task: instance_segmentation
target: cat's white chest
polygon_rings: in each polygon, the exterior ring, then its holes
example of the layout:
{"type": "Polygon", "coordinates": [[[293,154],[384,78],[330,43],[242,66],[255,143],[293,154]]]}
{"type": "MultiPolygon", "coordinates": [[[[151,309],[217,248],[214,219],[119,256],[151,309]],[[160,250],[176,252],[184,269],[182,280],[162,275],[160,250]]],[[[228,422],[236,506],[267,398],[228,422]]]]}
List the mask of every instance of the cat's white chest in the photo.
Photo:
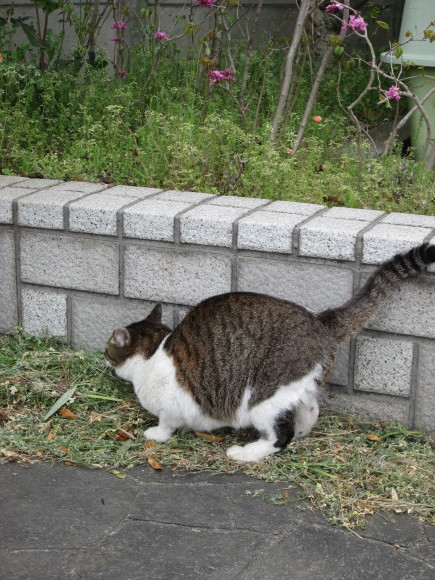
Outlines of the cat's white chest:
{"type": "Polygon", "coordinates": [[[126,360],[124,364],[116,369],[117,376],[129,381],[133,384],[136,395],[142,406],[154,415],[159,416],[163,408],[169,405],[176,405],[177,401],[176,393],[180,388],[177,383],[175,369],[172,360],[163,349],[161,344],[157,351],[150,359],[146,360],[142,355],[138,354],[134,355],[126,360]]]}
{"type": "Polygon", "coordinates": [[[131,357],[121,366],[117,367],[116,372],[119,377],[132,383],[137,397],[142,406],[161,420],[164,416],[166,421],[175,428],[185,427],[189,429],[209,431],[228,424],[205,415],[189,393],[184,390],[179,384],[176,377],[176,370],[172,359],[163,348],[164,340],[153,356],[148,360],[139,354],[131,357]]]}

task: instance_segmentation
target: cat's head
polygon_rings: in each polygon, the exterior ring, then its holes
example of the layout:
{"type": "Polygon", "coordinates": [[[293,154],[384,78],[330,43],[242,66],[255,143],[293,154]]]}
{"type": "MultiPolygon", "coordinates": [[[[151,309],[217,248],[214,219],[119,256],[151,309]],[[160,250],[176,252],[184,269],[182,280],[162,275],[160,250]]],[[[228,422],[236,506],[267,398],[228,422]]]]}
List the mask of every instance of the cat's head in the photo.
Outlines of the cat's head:
{"type": "Polygon", "coordinates": [[[127,359],[137,354],[149,359],[155,352],[162,341],[171,331],[161,320],[162,316],[162,308],[161,304],[157,304],[148,316],[144,319],[140,321],[123,328],[116,329],[106,344],[105,355],[108,365],[116,370],[123,366],[127,359]]]}

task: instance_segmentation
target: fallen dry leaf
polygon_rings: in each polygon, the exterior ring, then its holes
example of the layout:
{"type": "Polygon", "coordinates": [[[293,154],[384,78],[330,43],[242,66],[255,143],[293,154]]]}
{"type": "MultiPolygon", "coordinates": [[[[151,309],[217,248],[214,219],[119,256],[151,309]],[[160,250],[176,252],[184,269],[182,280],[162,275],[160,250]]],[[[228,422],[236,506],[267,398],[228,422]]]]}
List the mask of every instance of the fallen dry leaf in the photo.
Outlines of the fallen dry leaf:
{"type": "Polygon", "coordinates": [[[93,412],[91,412],[89,416],[89,423],[100,422],[101,422],[103,415],[99,413],[93,412]]]}
{"type": "Polygon", "coordinates": [[[0,453],[5,457],[11,462],[19,461],[21,457],[20,455],[15,452],[9,450],[3,449],[2,450],[1,448],[0,453]]]}
{"type": "Polygon", "coordinates": [[[71,452],[71,451],[68,447],[61,445],[56,448],[66,454],[70,454],[71,452]]]}
{"type": "Polygon", "coordinates": [[[143,442],[141,446],[142,449],[148,449],[157,446],[157,442],[153,440],[148,440],[144,442],[143,442]]]}
{"type": "Polygon", "coordinates": [[[157,460],[154,456],[149,456],[148,458],[148,462],[153,469],[156,470],[162,470],[163,468],[163,467],[157,460]]]}
{"type": "Polygon", "coordinates": [[[124,432],[122,431],[118,431],[114,434],[114,438],[117,442],[118,441],[122,442],[127,440],[130,439],[130,436],[124,432]]]}
{"type": "Polygon", "coordinates": [[[370,441],[379,442],[381,441],[379,437],[377,435],[373,434],[367,434],[366,437],[366,439],[370,441]]]}
{"type": "Polygon", "coordinates": [[[208,442],[219,442],[223,440],[224,438],[223,436],[215,435],[198,431],[195,431],[195,434],[200,438],[208,442]]]}
{"type": "Polygon", "coordinates": [[[57,412],[64,418],[70,420],[75,420],[77,419],[77,415],[67,408],[62,408],[57,412]]]}
{"type": "Polygon", "coordinates": [[[56,435],[55,431],[52,431],[52,430],[48,432],[46,439],[50,441],[54,439],[56,435]]]}

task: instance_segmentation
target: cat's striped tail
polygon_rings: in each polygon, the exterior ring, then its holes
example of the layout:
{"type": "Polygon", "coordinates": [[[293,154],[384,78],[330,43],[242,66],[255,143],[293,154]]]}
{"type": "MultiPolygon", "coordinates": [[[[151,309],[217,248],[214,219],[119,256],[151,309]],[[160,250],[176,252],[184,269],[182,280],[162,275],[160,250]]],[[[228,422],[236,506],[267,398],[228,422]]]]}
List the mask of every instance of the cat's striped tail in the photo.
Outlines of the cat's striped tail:
{"type": "Polygon", "coordinates": [[[364,325],[375,313],[378,308],[391,291],[403,281],[425,270],[428,265],[435,262],[435,245],[423,244],[403,254],[398,254],[383,264],[375,271],[356,295],[341,307],[324,311],[318,315],[319,319],[332,331],[338,340],[342,340],[359,331],[364,325]]]}

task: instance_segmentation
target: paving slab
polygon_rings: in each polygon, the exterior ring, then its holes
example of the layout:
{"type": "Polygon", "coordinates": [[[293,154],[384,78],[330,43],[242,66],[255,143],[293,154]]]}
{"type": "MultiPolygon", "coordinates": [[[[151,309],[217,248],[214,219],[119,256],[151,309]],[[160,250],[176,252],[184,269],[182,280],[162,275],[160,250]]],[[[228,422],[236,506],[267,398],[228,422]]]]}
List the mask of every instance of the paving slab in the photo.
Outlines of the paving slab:
{"type": "Polygon", "coordinates": [[[102,470],[96,475],[92,470],[39,463],[28,467],[13,464],[0,466],[0,504],[2,508],[2,516],[0,522],[0,549],[39,550],[68,550],[87,547],[92,542],[100,541],[122,517],[126,516],[138,491],[134,482],[120,480],[102,470]]]}
{"type": "Polygon", "coordinates": [[[323,514],[312,510],[291,482],[269,483],[236,473],[223,474],[174,472],[168,467],[156,472],[147,466],[126,471],[124,480],[100,469],[87,469],[56,463],[41,462],[33,465],[0,464],[0,580],[78,579],[101,578],[114,580],[223,579],[265,580],[346,579],[429,579],[435,576],[434,556],[435,545],[432,526],[424,526],[409,515],[375,516],[364,529],[354,533],[329,524],[323,514]],[[269,499],[284,491],[291,501],[284,505],[273,504],[269,499]]]}
{"type": "Polygon", "coordinates": [[[289,531],[288,535],[270,549],[258,554],[244,571],[237,579],[249,580],[253,579],[272,580],[283,578],[318,580],[386,580],[412,580],[429,580],[433,575],[429,565],[409,557],[399,549],[392,546],[363,539],[344,530],[329,527],[300,524],[293,530],[289,531]]]}
{"type": "Polygon", "coordinates": [[[252,532],[238,530],[234,531],[166,525],[153,522],[131,521],[115,535],[109,537],[101,548],[92,553],[92,557],[87,553],[75,564],[74,569],[77,579],[100,578],[115,580],[140,579],[166,580],[173,579],[203,579],[217,577],[222,579],[231,578],[242,571],[258,551],[271,544],[272,539],[252,532]]]}

